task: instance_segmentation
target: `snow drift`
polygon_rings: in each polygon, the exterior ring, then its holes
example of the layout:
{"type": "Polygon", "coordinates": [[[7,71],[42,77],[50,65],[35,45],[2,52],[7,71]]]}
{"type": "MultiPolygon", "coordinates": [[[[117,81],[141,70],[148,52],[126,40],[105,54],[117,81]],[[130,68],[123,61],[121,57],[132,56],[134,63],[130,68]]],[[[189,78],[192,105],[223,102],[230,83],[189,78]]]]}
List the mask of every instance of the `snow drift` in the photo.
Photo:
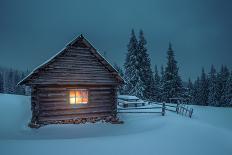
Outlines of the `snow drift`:
{"type": "Polygon", "coordinates": [[[232,109],[227,108],[203,107],[194,106],[194,115],[192,119],[171,113],[167,113],[166,117],[154,114],[121,114],[120,117],[126,123],[117,125],[105,123],[74,125],[51,125],[45,126],[39,129],[31,129],[26,126],[31,116],[30,111],[30,97],[15,95],[0,94],[0,155],[19,154],[57,154],[55,155],[64,154],[136,154],[180,155],[232,155],[232,150],[231,146],[232,142],[232,126],[231,122],[232,114],[232,109]]]}

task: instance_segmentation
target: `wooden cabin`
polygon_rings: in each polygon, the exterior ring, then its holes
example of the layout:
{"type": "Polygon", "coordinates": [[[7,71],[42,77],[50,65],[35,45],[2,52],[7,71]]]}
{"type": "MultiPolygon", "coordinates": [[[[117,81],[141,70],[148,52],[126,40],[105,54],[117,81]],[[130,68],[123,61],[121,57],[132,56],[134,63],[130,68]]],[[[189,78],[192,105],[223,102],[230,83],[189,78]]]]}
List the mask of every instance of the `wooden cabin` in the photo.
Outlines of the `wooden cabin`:
{"type": "Polygon", "coordinates": [[[106,59],[102,57],[100,53],[81,35],[80,35],[63,49],[53,57],[35,69],[18,84],[23,85],[31,86],[31,104],[32,116],[30,124],[30,127],[37,127],[48,124],[71,123],[80,123],[101,121],[112,122],[117,122],[117,87],[125,82],[118,73],[106,59]]]}

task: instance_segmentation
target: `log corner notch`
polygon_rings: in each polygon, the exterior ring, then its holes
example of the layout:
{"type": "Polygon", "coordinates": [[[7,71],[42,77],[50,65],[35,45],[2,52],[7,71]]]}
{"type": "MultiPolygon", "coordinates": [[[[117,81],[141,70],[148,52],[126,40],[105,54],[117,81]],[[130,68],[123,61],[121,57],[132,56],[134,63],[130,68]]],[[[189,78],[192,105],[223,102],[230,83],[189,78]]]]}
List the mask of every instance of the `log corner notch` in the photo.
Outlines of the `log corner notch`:
{"type": "Polygon", "coordinates": [[[31,94],[31,107],[32,115],[30,123],[27,125],[31,128],[38,128],[42,125],[40,125],[38,120],[39,116],[39,109],[38,94],[38,89],[37,91],[36,87],[32,87],[31,94]]]}
{"type": "Polygon", "coordinates": [[[123,79],[112,65],[81,35],[75,39],[62,50],[50,59],[35,69],[18,84],[21,85],[26,85],[32,87],[31,98],[31,106],[32,116],[30,124],[29,122],[29,127],[34,128],[38,128],[41,126],[51,124],[76,124],[90,122],[94,123],[98,121],[107,122],[115,124],[119,124],[123,123],[117,116],[117,89],[120,85],[126,83],[123,79]],[[88,97],[83,97],[83,90],[85,90],[88,97]],[[82,99],[86,99],[84,104],[82,99]],[[74,92],[74,98],[73,96],[71,92],[74,92]],[[80,97],[82,101],[79,101],[80,97]]]}
{"type": "Polygon", "coordinates": [[[38,120],[39,112],[38,103],[36,106],[33,102],[31,105],[31,107],[32,115],[31,120],[28,125],[28,127],[33,128],[37,128],[41,127],[41,125],[38,120]]]}

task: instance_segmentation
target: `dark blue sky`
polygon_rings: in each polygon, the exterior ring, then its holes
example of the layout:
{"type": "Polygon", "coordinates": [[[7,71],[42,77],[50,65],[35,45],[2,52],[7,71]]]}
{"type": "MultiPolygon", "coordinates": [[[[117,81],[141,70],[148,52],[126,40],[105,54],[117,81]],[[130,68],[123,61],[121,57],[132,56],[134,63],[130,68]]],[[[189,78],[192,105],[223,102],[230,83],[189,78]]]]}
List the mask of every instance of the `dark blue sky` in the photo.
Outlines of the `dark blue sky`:
{"type": "Polygon", "coordinates": [[[82,1],[74,0],[54,0],[50,1],[44,0],[0,0],[0,65],[10,67],[21,69],[32,69],[42,63],[60,50],[71,40],[82,33],[101,53],[107,52],[107,57],[110,62],[123,65],[127,49],[126,46],[128,42],[131,29],[134,28],[138,34],[139,29],[143,29],[148,43],[147,47],[152,60],[152,65],[156,64],[160,67],[161,64],[166,64],[166,53],[168,46],[168,41],[172,42],[180,70],[181,75],[185,80],[189,77],[195,78],[201,72],[201,68],[205,67],[208,72],[211,64],[215,64],[218,69],[221,64],[225,64],[232,68],[232,1],[228,0],[147,0],[136,1],[120,0],[115,1],[103,0],[86,0],[82,1]]]}

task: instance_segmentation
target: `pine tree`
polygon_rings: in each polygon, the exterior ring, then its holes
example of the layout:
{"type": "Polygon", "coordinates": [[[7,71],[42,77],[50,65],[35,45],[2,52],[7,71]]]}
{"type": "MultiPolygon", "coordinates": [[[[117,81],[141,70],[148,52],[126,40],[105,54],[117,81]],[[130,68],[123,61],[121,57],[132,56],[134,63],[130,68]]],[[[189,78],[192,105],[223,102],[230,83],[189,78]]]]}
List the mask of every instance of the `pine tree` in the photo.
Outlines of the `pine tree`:
{"type": "Polygon", "coordinates": [[[223,98],[225,102],[225,106],[229,106],[232,107],[232,70],[231,73],[226,83],[225,91],[225,95],[223,95],[223,98]]]}
{"type": "Polygon", "coordinates": [[[193,96],[192,101],[193,103],[198,105],[199,104],[201,103],[200,98],[201,94],[200,93],[200,84],[201,86],[200,82],[200,78],[198,76],[197,79],[194,83],[193,87],[192,96],[193,96]]]}
{"type": "Polygon", "coordinates": [[[164,88],[163,90],[164,84],[164,69],[163,65],[161,65],[160,72],[161,76],[160,77],[160,101],[163,102],[164,100],[164,88]]]}
{"type": "Polygon", "coordinates": [[[199,92],[200,90],[199,95],[199,101],[201,105],[208,105],[208,93],[209,95],[208,88],[208,80],[204,70],[204,69],[203,67],[200,81],[200,87],[199,92]]]}
{"type": "Polygon", "coordinates": [[[162,64],[161,67],[161,82],[164,78],[164,68],[162,64]]]}
{"type": "Polygon", "coordinates": [[[159,72],[156,64],[155,66],[155,71],[154,78],[157,84],[160,84],[161,78],[159,74],[159,72]]]}
{"type": "Polygon", "coordinates": [[[15,81],[15,85],[16,93],[15,91],[16,94],[25,95],[25,86],[17,85],[19,81],[21,81],[25,76],[24,72],[16,72],[16,77],[17,77],[15,81]]]}
{"type": "Polygon", "coordinates": [[[130,95],[134,95],[138,97],[143,99],[144,98],[144,94],[143,93],[145,89],[144,84],[140,76],[140,70],[138,52],[138,42],[135,35],[134,30],[132,30],[131,35],[131,37],[128,46],[128,51],[125,62],[124,66],[125,70],[125,76],[126,84],[124,88],[125,92],[130,95]]]}
{"type": "Polygon", "coordinates": [[[168,102],[169,100],[169,98],[177,97],[181,97],[182,95],[182,90],[183,88],[181,79],[179,75],[178,76],[178,71],[177,62],[174,57],[174,50],[173,52],[171,44],[170,42],[167,54],[168,56],[167,55],[168,60],[167,65],[165,69],[164,76],[163,93],[164,101],[168,102]]]}
{"type": "MultiPolygon", "coordinates": [[[[26,85],[24,91],[25,89],[25,95],[31,95],[31,87],[27,86],[26,85]]],[[[22,78],[25,78],[25,76],[30,74],[31,71],[28,69],[27,70],[24,74],[24,77],[22,78]]]]}
{"type": "Polygon", "coordinates": [[[192,90],[193,88],[193,84],[190,78],[188,80],[188,85],[187,86],[189,90],[192,90]]]}
{"type": "Polygon", "coordinates": [[[147,50],[146,46],[147,42],[144,36],[144,34],[142,30],[140,30],[139,35],[138,51],[138,62],[139,66],[138,67],[140,75],[139,73],[139,75],[142,81],[142,82],[144,89],[143,93],[144,99],[148,99],[153,100],[155,99],[154,95],[156,94],[155,86],[155,82],[153,76],[153,72],[152,72],[150,60],[149,55],[147,52],[147,50]]]}
{"type": "Polygon", "coordinates": [[[25,76],[24,72],[11,69],[5,68],[1,68],[0,66],[0,93],[4,92],[5,93],[16,94],[20,94],[24,95],[25,93],[25,86],[17,86],[17,84],[21,79],[25,77],[25,76]]]}
{"type": "Polygon", "coordinates": [[[223,69],[221,68],[220,72],[217,73],[216,80],[216,89],[215,87],[216,91],[215,89],[216,95],[215,93],[216,103],[215,101],[214,106],[220,106],[220,101],[222,94],[222,82],[221,78],[222,80],[221,73],[223,69]]]}
{"type": "Polygon", "coordinates": [[[228,66],[224,66],[222,67],[221,76],[221,80],[220,78],[221,82],[221,89],[222,87],[221,92],[221,97],[219,101],[220,106],[227,106],[228,102],[227,104],[227,88],[228,90],[227,85],[228,84],[227,81],[228,81],[230,77],[230,73],[227,67],[228,66]]]}
{"type": "Polygon", "coordinates": [[[14,86],[14,73],[12,69],[10,69],[8,73],[6,79],[7,77],[6,82],[6,91],[7,89],[6,93],[14,94],[15,91],[14,86]]]}
{"type": "Polygon", "coordinates": [[[161,83],[160,79],[161,81],[160,77],[156,64],[155,67],[155,72],[154,76],[155,88],[155,92],[154,97],[155,95],[155,101],[161,101],[161,83]]]}
{"type": "Polygon", "coordinates": [[[124,73],[122,68],[118,65],[117,65],[115,62],[114,67],[117,71],[121,77],[124,77],[124,73]]]}
{"type": "Polygon", "coordinates": [[[133,31],[132,29],[131,36],[129,43],[127,47],[128,48],[128,52],[126,56],[126,59],[124,64],[125,72],[125,76],[126,84],[124,88],[125,92],[129,94],[129,93],[132,89],[135,84],[134,85],[135,81],[135,78],[133,74],[135,71],[135,66],[134,57],[136,56],[134,56],[137,51],[137,41],[136,37],[134,33],[134,29],[133,31]],[[133,59],[133,63],[132,61],[133,59]]]}
{"type": "Polygon", "coordinates": [[[213,106],[217,105],[217,75],[215,67],[212,65],[211,68],[211,70],[209,74],[209,92],[208,101],[208,105],[213,106]]]}
{"type": "Polygon", "coordinates": [[[187,98],[186,99],[190,102],[192,102],[193,98],[193,84],[190,78],[189,77],[187,88],[187,93],[186,91],[187,95],[186,94],[187,98]]]}
{"type": "Polygon", "coordinates": [[[14,74],[14,82],[13,80],[14,92],[16,94],[21,94],[21,86],[17,86],[17,83],[20,81],[21,77],[20,73],[17,71],[15,71],[14,74]]]}
{"type": "Polygon", "coordinates": [[[216,89],[216,101],[217,101],[215,105],[216,106],[223,106],[225,102],[223,96],[224,92],[225,94],[226,81],[227,81],[229,77],[229,73],[230,74],[228,69],[227,67],[222,65],[220,72],[217,74],[216,89]]]}
{"type": "Polygon", "coordinates": [[[3,75],[0,71],[0,93],[3,93],[4,92],[4,88],[3,83],[4,85],[3,80],[3,75]]]}

